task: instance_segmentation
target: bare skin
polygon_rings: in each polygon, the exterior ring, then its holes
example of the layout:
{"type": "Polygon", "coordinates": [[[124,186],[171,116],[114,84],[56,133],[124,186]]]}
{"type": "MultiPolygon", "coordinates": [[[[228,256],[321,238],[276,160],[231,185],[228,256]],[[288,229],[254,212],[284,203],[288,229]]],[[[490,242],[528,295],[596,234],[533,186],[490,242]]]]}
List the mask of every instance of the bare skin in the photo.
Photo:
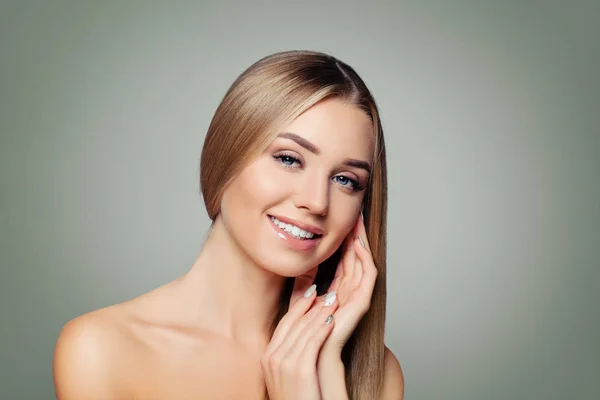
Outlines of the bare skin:
{"type": "MultiPolygon", "coordinates": [[[[329,100],[312,107],[285,129],[319,147],[317,155],[289,138],[278,138],[265,154],[245,168],[224,193],[221,211],[200,254],[188,273],[174,281],[132,300],[83,315],[67,323],[60,335],[56,346],[54,365],[56,391],[59,400],[86,399],[263,399],[266,393],[265,374],[261,365],[261,358],[270,344],[269,328],[286,276],[296,276],[301,291],[311,283],[305,277],[315,273],[314,267],[332,254],[356,227],[363,195],[352,183],[363,184],[369,179],[367,170],[343,164],[347,158],[369,161],[373,150],[371,123],[366,115],[352,106],[336,100],[329,100]],[[273,214],[323,229],[320,243],[310,250],[293,249],[275,233],[269,218],[273,214]],[[298,169],[292,160],[281,156],[282,151],[302,161],[303,167],[298,169]]],[[[386,353],[383,399],[401,399],[403,394],[403,379],[400,366],[389,349],[386,353]]],[[[329,366],[340,364],[334,360],[319,371],[321,386],[330,384],[322,378],[325,374],[343,388],[343,371],[328,370],[329,366]]],[[[345,336],[344,329],[353,330],[353,321],[333,327],[327,334],[336,338],[345,336]]],[[[363,263],[368,265],[369,251],[359,250],[363,263]]],[[[319,306],[321,299],[309,299],[306,308],[319,306]]]]}
{"type": "Polygon", "coordinates": [[[213,398],[264,398],[264,385],[259,360],[262,353],[259,345],[240,343],[192,323],[186,317],[185,312],[175,312],[176,298],[181,281],[175,281],[131,301],[93,312],[70,322],[64,329],[57,347],[57,352],[61,353],[61,346],[70,346],[67,356],[56,360],[56,370],[69,375],[69,379],[61,381],[56,387],[60,399],[79,398],[76,393],[90,393],[90,398],[172,399],[213,398]],[[89,364],[81,371],[77,366],[84,363],[89,364]]]}

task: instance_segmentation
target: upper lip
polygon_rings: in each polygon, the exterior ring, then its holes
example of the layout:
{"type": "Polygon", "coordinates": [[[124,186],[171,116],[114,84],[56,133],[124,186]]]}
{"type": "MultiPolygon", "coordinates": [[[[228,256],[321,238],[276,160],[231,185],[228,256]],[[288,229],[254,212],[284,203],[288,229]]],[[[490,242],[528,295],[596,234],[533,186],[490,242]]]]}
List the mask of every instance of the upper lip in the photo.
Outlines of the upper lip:
{"type": "Polygon", "coordinates": [[[282,222],[296,226],[306,231],[311,232],[317,235],[323,235],[323,230],[313,225],[307,224],[300,221],[294,218],[282,216],[272,215],[271,216],[282,222]]]}

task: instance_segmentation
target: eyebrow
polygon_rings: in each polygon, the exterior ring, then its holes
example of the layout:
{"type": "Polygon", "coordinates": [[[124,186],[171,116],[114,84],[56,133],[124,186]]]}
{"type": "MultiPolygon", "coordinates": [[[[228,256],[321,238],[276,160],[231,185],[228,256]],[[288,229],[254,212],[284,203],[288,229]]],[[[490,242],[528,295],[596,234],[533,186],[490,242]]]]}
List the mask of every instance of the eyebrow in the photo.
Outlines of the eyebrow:
{"type": "MultiPolygon", "coordinates": [[[[320,149],[311,142],[296,134],[288,132],[285,132],[278,135],[278,137],[284,138],[292,140],[302,147],[314,154],[320,154],[320,149]]],[[[362,169],[370,173],[372,168],[368,162],[355,159],[345,159],[342,164],[351,167],[362,169]]]]}
{"type": "Polygon", "coordinates": [[[292,140],[302,147],[314,154],[320,154],[320,151],[318,147],[313,144],[309,141],[296,134],[287,132],[286,132],[279,134],[278,137],[290,139],[292,140]]]}
{"type": "Polygon", "coordinates": [[[369,163],[364,161],[353,159],[347,159],[342,163],[345,165],[351,167],[359,168],[365,170],[370,174],[371,172],[371,167],[369,163]]]}

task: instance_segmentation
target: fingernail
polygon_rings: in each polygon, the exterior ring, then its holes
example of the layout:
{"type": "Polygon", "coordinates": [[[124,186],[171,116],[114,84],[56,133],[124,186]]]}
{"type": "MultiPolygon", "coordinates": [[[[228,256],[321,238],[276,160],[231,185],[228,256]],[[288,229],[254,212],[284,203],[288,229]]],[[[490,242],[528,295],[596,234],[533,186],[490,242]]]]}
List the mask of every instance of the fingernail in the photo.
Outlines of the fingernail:
{"type": "Polygon", "coordinates": [[[361,236],[359,235],[357,235],[358,238],[360,242],[363,247],[366,247],[364,242],[361,236]]]}
{"type": "Polygon", "coordinates": [[[329,315],[326,320],[325,323],[326,324],[330,324],[333,320],[333,315],[329,315]]]}
{"type": "Polygon", "coordinates": [[[324,297],[325,304],[323,305],[328,306],[332,305],[336,298],[336,290],[330,292],[324,297]]]}
{"type": "Polygon", "coordinates": [[[316,288],[316,284],[313,284],[307,289],[304,295],[305,298],[311,297],[314,292],[315,292],[316,288]]]}

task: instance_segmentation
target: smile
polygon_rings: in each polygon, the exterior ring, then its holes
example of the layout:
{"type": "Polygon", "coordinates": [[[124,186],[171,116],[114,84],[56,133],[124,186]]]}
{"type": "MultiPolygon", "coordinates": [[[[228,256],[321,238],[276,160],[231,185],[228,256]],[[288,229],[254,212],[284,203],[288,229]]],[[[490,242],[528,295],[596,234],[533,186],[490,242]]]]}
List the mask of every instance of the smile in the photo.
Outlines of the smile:
{"type": "Polygon", "coordinates": [[[278,227],[296,239],[303,240],[307,240],[312,239],[316,236],[321,236],[314,233],[300,228],[294,225],[283,222],[272,216],[270,216],[271,221],[278,227]]]}

